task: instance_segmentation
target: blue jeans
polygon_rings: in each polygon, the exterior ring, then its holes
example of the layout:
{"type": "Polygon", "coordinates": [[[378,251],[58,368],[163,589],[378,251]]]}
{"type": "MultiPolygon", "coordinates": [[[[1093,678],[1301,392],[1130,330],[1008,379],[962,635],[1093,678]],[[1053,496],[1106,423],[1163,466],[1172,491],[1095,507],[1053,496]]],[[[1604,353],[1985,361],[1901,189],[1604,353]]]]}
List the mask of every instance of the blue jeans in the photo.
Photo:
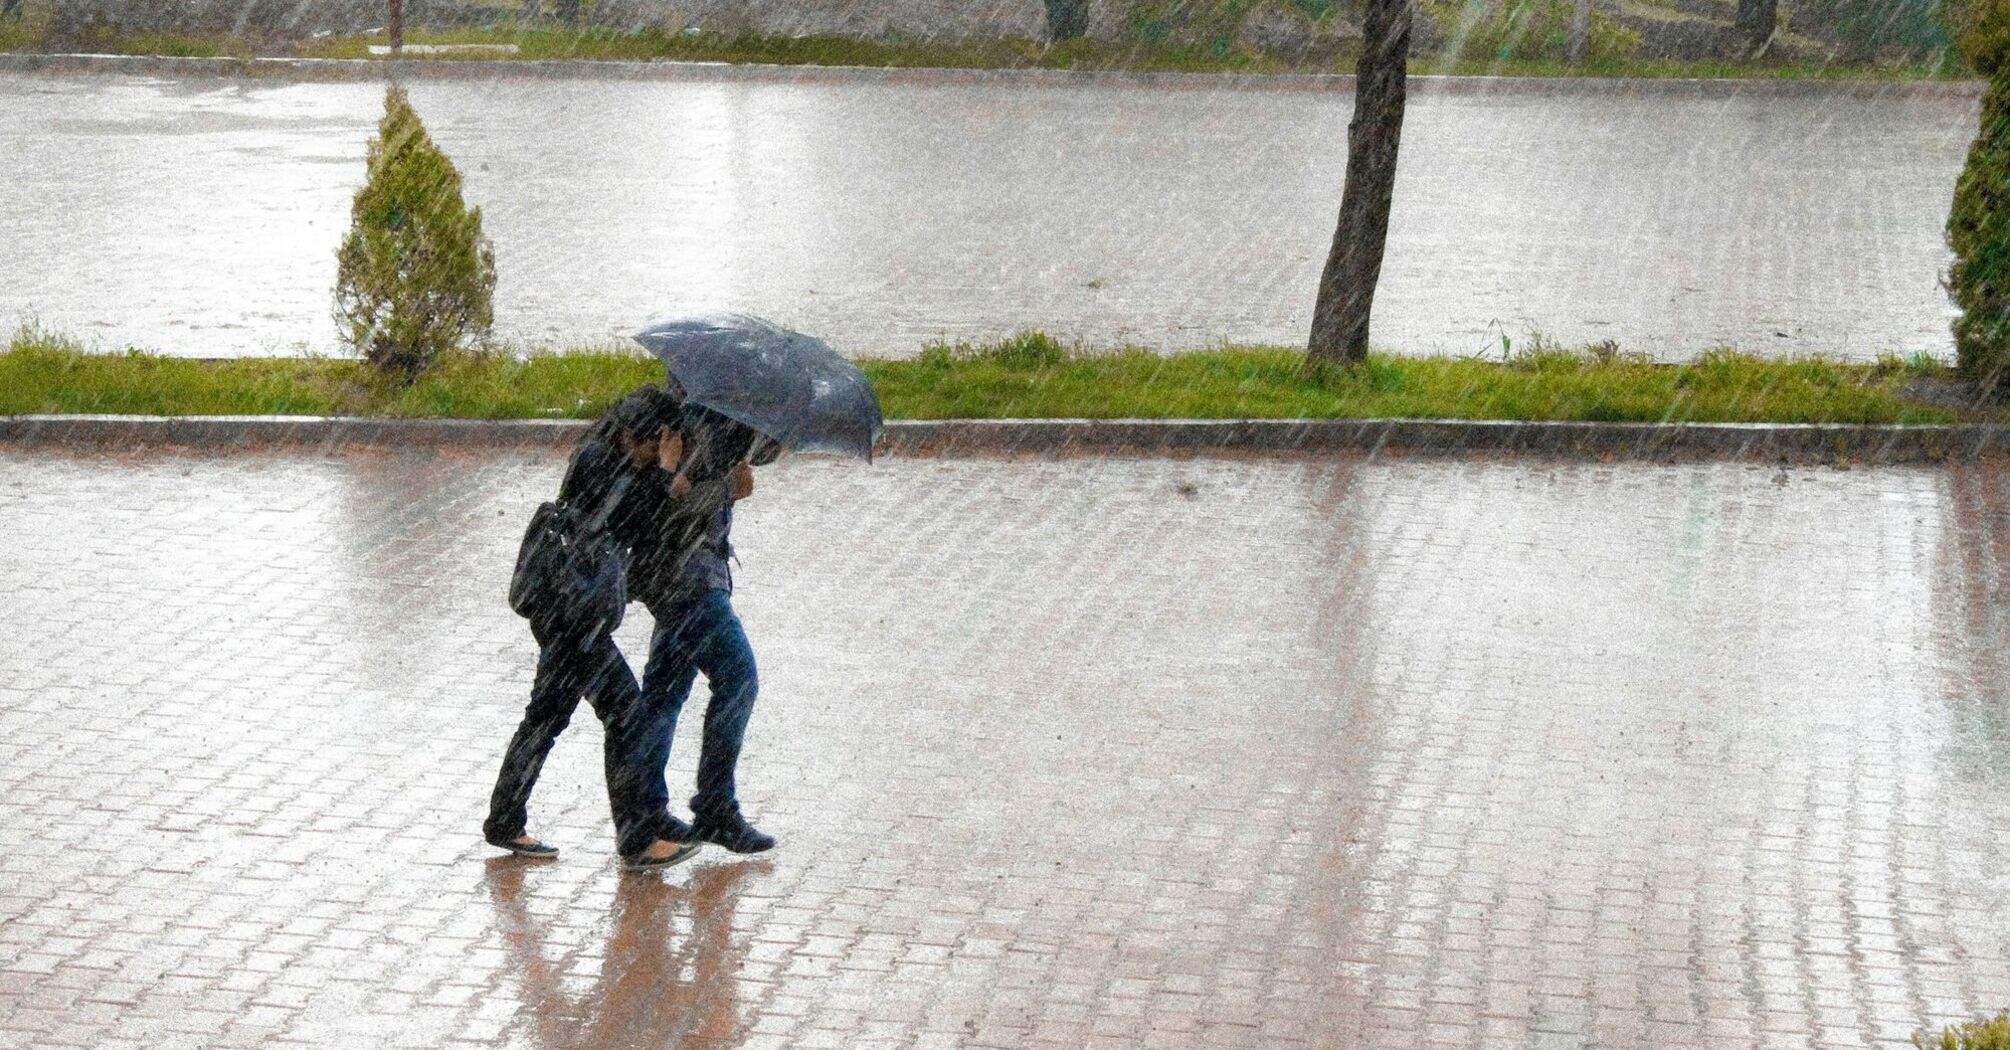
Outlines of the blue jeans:
{"type": "Polygon", "coordinates": [[[699,821],[737,811],[735,770],[758,689],[758,676],[753,652],[725,589],[711,589],[693,600],[651,609],[656,622],[641,686],[640,710],[645,722],[640,735],[656,748],[642,763],[639,805],[667,809],[668,795],[664,777],[678,717],[699,672],[705,674],[711,694],[705,711],[696,792],[689,804],[699,821]]]}

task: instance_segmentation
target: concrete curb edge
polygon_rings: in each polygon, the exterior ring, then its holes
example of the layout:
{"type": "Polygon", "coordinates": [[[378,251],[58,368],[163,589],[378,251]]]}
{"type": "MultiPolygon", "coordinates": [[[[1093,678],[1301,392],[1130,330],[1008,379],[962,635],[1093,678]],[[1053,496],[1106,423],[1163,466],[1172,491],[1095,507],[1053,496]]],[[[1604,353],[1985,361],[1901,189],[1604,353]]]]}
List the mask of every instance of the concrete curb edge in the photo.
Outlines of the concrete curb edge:
{"type": "MultiPolygon", "coordinates": [[[[1221,90],[1352,91],[1352,74],[1265,74],[1158,72],[1111,70],[909,68],[669,61],[492,59],[322,59],[271,57],[191,57],[19,52],[0,53],[0,72],[66,74],[97,73],[175,77],[269,78],[310,81],[363,81],[403,79],[537,79],[594,78],[616,80],[840,82],[951,84],[1101,85],[1221,90]]],[[[1410,77],[1412,94],[1465,96],[1573,93],[1589,95],[1674,94],[1720,97],[1750,94],[1763,96],[1920,97],[1980,98],[1982,81],[1893,81],[1858,79],[1721,79],[1416,75],[1410,77]]]]}
{"type": "MultiPolygon", "coordinates": [[[[1414,456],[1528,455],[1583,460],[1708,460],[1875,465],[1961,462],[2010,451],[2010,425],[1886,426],[1771,424],[1683,424],[1426,420],[1029,420],[894,421],[887,424],[880,452],[897,456],[1196,454],[1310,455],[1343,453],[1414,456]]],[[[198,417],[23,415],[0,417],[0,446],[93,449],[176,449],[219,452],[264,448],[495,449],[563,449],[575,443],[590,423],[580,420],[485,420],[222,416],[198,417]]]]}

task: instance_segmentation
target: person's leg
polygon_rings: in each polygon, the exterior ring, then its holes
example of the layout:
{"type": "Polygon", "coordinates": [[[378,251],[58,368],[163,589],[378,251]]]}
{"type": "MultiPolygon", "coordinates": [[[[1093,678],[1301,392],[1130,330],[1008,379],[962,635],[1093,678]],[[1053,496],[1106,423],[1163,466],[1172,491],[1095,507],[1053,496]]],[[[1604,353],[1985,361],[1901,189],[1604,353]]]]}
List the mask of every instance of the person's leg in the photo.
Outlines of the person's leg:
{"type": "Polygon", "coordinates": [[[665,775],[677,723],[698,671],[692,655],[692,629],[697,623],[697,606],[689,603],[650,609],[655,620],[649,653],[640,687],[643,724],[638,729],[639,740],[649,746],[638,764],[641,801],[667,813],[670,806],[665,775]]]}
{"type": "Polygon", "coordinates": [[[527,802],[557,736],[566,728],[579,700],[586,671],[576,643],[541,636],[539,658],[525,714],[506,749],[483,828],[485,840],[505,847],[526,835],[527,802]]]}
{"type": "Polygon", "coordinates": [[[603,634],[593,641],[585,658],[591,670],[583,689],[603,725],[603,766],[619,852],[624,856],[634,856],[662,835],[668,816],[661,804],[651,806],[646,796],[647,778],[642,769],[651,745],[645,734],[648,720],[640,702],[640,690],[631,669],[611,637],[603,634]]]}
{"type": "Polygon", "coordinates": [[[750,716],[758,693],[758,675],[754,654],[725,590],[712,590],[706,595],[703,620],[706,629],[693,653],[698,668],[706,675],[711,693],[706,710],[696,795],[690,800],[698,828],[704,838],[735,852],[757,852],[773,847],[774,840],[750,827],[740,815],[736,789],[736,769],[750,716]]]}

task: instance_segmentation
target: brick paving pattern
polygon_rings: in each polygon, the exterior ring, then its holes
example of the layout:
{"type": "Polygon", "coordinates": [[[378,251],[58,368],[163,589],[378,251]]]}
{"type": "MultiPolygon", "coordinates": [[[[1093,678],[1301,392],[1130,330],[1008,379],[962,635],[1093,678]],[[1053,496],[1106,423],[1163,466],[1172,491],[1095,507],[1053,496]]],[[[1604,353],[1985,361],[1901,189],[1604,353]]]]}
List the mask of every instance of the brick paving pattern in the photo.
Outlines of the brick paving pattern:
{"type": "MultiPolygon", "coordinates": [[[[1902,1046],[1911,1030],[2010,1007],[2010,629],[1999,588],[2010,559],[2010,477],[1997,468],[1786,471],[1746,466],[1196,459],[792,461],[770,469],[741,520],[741,610],[761,658],[764,683],[742,776],[749,811],[784,844],[755,864],[713,850],[667,874],[623,874],[612,859],[594,721],[583,712],[557,748],[533,807],[533,828],[566,850],[555,864],[496,858],[476,834],[491,775],[528,688],[533,646],[500,598],[520,526],[563,466],[554,455],[414,454],[81,457],[0,449],[0,1047],[1604,1047],[1902,1046]]],[[[637,658],[648,619],[638,608],[620,638],[637,658]]],[[[691,755],[680,745],[672,791],[688,790],[691,755]]]]}

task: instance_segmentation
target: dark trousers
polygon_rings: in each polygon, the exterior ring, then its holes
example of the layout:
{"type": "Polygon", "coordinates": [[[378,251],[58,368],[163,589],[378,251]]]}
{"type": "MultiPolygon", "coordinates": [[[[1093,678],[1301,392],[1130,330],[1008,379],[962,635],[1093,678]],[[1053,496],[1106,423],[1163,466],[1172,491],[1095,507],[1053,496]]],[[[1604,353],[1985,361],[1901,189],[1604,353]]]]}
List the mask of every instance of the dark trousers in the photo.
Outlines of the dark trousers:
{"type": "Polygon", "coordinates": [[[691,600],[651,609],[656,622],[641,687],[645,726],[640,735],[652,750],[640,764],[645,781],[639,792],[647,804],[667,808],[668,794],[664,776],[679,716],[699,672],[706,676],[710,693],[704,717],[696,793],[689,802],[698,820],[730,814],[738,809],[735,775],[750,715],[758,692],[758,675],[753,653],[726,590],[714,588],[691,600]]]}
{"type": "Polygon", "coordinates": [[[506,749],[483,830],[491,841],[507,841],[525,834],[528,799],[557,736],[565,729],[583,695],[604,726],[604,770],[619,850],[626,856],[639,852],[668,831],[666,804],[647,790],[652,781],[661,793],[662,767],[657,763],[652,776],[643,764],[655,754],[652,742],[644,734],[649,727],[634,674],[612,638],[602,634],[587,641],[532,626],[541,649],[529,702],[523,718],[506,749]]]}

